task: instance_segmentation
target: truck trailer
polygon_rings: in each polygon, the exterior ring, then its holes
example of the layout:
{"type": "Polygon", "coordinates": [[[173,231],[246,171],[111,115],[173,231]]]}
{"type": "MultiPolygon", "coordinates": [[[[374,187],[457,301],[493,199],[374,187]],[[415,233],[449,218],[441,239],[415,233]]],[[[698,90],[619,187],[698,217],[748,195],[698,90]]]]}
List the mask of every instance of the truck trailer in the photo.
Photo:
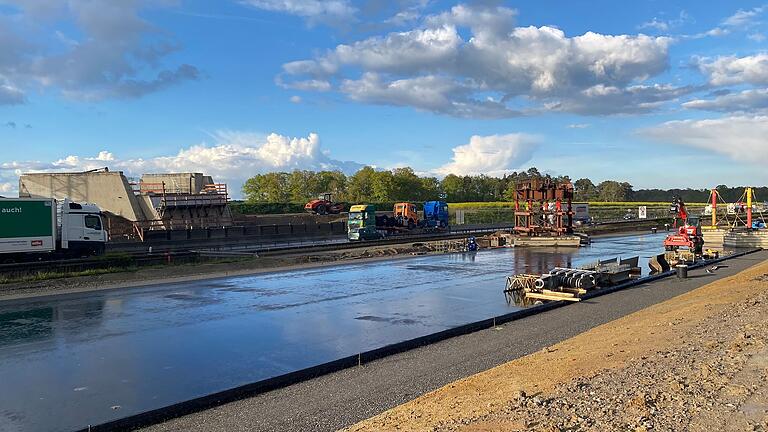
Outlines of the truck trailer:
{"type": "Polygon", "coordinates": [[[65,200],[58,202],[54,199],[14,198],[0,198],[0,263],[9,263],[33,260],[99,255],[104,253],[108,233],[104,228],[100,209],[92,204],[81,204],[65,200]]]}

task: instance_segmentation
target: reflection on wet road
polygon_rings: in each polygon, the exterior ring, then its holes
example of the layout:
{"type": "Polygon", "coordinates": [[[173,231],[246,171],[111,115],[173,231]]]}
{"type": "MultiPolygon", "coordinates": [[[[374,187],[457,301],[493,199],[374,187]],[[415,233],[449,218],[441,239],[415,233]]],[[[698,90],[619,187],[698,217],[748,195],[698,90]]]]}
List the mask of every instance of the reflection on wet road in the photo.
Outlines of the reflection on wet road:
{"type": "Polygon", "coordinates": [[[555,266],[569,267],[619,255],[648,257],[661,251],[662,234],[599,239],[590,247],[579,249],[505,249],[480,252],[474,255],[456,254],[190,282],[63,296],[52,299],[0,304],[0,431],[44,431],[77,429],[245,384],[407,339],[508,312],[517,308],[507,304],[502,292],[506,276],[518,272],[539,273],[555,266]]]}

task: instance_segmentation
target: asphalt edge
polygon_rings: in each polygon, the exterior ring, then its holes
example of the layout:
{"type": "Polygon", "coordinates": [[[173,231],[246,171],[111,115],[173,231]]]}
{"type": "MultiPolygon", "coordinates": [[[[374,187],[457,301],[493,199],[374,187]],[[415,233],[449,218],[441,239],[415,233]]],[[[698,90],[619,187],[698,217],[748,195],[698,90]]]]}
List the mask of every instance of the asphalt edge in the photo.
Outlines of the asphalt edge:
{"type": "MultiPolygon", "coordinates": [[[[193,399],[97,425],[89,425],[74,432],[129,431],[153,425],[194,413],[258,395],[340,371],[455,337],[465,335],[487,329],[570,304],[569,302],[559,301],[535,306],[460,326],[345,357],[318,365],[193,399]]],[[[588,293],[580,298],[586,300],[629,288],[646,284],[675,275],[675,270],[665,272],[588,293]]],[[[691,270],[758,252],[763,248],[757,248],[714,259],[708,260],[688,266],[691,270]]]]}

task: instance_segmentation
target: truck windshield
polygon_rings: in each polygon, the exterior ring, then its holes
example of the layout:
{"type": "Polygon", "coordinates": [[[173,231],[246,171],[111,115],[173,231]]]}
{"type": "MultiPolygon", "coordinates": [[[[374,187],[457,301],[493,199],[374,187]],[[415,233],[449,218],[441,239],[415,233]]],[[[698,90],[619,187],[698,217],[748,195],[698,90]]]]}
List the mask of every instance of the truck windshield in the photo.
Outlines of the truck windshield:
{"type": "Polygon", "coordinates": [[[349,212],[348,224],[350,228],[357,228],[362,227],[363,223],[363,213],[361,212],[351,212],[350,214],[349,212]]]}
{"type": "Polygon", "coordinates": [[[90,229],[98,230],[102,230],[102,227],[100,217],[92,215],[86,215],[84,219],[85,226],[90,229]]]}

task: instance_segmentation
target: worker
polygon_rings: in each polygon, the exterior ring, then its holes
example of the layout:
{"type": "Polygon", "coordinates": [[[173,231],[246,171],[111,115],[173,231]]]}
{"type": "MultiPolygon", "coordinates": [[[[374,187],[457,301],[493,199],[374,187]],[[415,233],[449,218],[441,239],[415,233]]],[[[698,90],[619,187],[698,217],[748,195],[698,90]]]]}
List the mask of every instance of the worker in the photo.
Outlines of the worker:
{"type": "Polygon", "coordinates": [[[470,237],[468,240],[467,247],[467,251],[470,252],[476,252],[478,249],[478,245],[476,241],[475,237],[470,237]]]}

